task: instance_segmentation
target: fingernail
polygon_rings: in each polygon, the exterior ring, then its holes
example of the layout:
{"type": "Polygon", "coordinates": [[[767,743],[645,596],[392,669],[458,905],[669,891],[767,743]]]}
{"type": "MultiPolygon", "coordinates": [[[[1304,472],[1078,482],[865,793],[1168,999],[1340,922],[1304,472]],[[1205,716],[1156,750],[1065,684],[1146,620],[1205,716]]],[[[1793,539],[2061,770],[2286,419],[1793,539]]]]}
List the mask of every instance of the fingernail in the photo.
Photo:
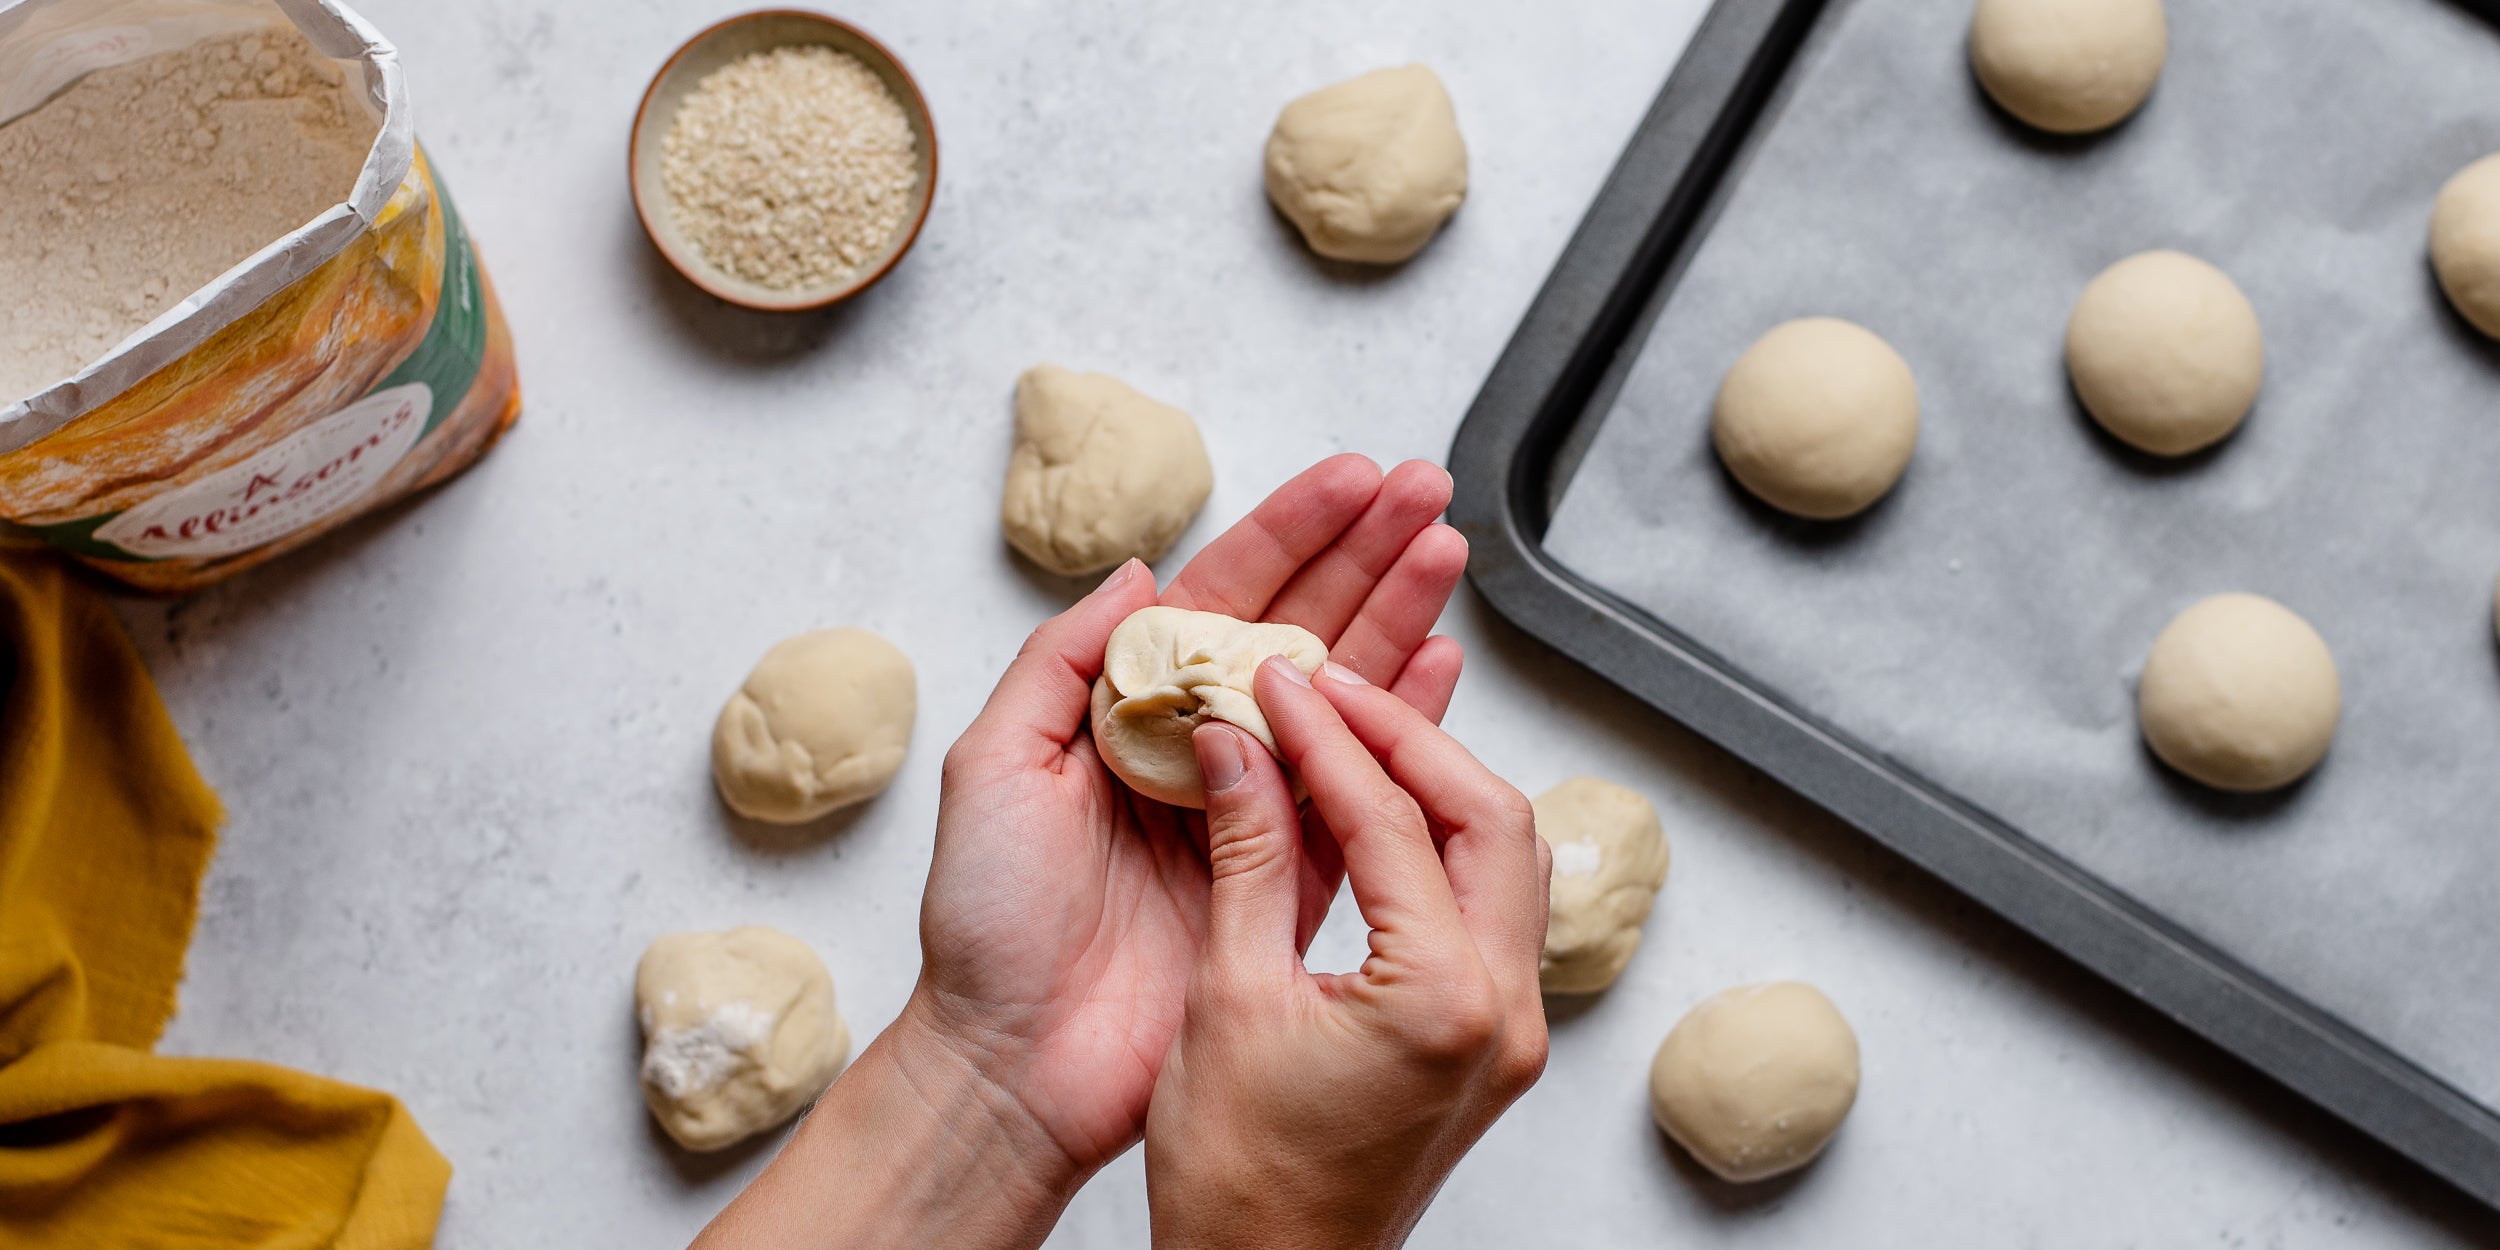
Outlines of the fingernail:
{"type": "Polygon", "coordinates": [[[1132,558],[1123,563],[1108,576],[1098,589],[1097,593],[1123,585],[1143,569],[1142,562],[1132,558]]]}
{"type": "Polygon", "coordinates": [[[1308,688],[1312,685],[1310,676],[1290,661],[1281,656],[1271,656],[1264,663],[1274,667],[1283,676],[1296,684],[1308,688]]]}
{"type": "Polygon", "coordinates": [[[1220,740],[1205,747],[1199,752],[1204,788],[1208,793],[1220,793],[1232,789],[1246,773],[1246,762],[1240,737],[1230,730],[1208,727],[1198,735],[1202,739],[1209,737],[1220,740]]]}
{"type": "Polygon", "coordinates": [[[1320,672],[1331,680],[1342,684],[1354,686],[1367,686],[1371,684],[1358,674],[1349,668],[1330,661],[1323,664],[1320,672]]]}

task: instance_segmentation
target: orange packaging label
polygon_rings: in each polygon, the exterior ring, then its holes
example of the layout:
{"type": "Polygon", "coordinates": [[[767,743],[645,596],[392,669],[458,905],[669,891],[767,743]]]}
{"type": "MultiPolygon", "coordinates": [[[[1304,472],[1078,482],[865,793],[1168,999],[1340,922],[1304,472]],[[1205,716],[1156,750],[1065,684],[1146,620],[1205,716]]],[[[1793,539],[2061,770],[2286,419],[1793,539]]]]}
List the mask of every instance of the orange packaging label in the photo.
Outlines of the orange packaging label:
{"type": "Polygon", "coordinates": [[[421,150],[373,225],[303,277],[113,399],[0,458],[0,541],[47,543],[132,586],[166,592],[187,591],[301,545],[359,516],[452,476],[474,461],[519,414],[518,382],[508,327],[464,227],[421,150]]]}

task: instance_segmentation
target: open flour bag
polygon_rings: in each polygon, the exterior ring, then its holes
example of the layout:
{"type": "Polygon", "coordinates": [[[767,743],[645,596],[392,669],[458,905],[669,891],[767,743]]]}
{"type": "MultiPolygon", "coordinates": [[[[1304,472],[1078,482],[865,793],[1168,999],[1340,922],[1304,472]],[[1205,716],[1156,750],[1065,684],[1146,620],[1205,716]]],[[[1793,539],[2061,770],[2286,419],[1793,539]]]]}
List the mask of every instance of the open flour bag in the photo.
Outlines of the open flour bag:
{"type": "Polygon", "coordinates": [[[518,383],[507,326],[457,213],[415,140],[396,50],[364,20],[333,0],[0,0],[0,544],[48,543],[124,582],[154,591],[186,591],[303,544],[361,514],[446,479],[474,462],[519,414],[518,383]]]}

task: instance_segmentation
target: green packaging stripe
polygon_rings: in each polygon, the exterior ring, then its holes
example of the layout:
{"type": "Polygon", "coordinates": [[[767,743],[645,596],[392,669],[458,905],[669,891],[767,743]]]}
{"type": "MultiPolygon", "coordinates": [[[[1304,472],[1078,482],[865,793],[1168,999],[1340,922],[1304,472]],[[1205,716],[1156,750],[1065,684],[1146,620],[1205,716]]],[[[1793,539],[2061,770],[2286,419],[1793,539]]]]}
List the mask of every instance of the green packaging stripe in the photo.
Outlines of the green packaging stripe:
{"type": "Polygon", "coordinates": [[[433,320],[417,349],[366,394],[420,381],[430,385],[434,399],[425,430],[429,435],[466,397],[485,359],[487,319],[480,266],[448,190],[436,167],[427,159],[424,166],[446,234],[442,297],[433,320]]]}

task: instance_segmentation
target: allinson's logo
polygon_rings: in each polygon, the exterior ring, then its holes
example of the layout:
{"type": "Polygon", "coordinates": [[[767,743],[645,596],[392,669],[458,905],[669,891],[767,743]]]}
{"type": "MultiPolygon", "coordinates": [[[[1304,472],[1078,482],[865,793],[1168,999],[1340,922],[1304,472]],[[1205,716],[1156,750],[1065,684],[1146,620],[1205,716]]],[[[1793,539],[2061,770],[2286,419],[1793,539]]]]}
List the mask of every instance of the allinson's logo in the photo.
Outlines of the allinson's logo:
{"type": "Polygon", "coordinates": [[[432,389],[421,381],[379,391],[218,472],[132,507],[98,527],[93,537],[141,557],[211,559],[241,552],[280,539],[356,502],[380,482],[422,436],[432,405],[432,389]]]}

